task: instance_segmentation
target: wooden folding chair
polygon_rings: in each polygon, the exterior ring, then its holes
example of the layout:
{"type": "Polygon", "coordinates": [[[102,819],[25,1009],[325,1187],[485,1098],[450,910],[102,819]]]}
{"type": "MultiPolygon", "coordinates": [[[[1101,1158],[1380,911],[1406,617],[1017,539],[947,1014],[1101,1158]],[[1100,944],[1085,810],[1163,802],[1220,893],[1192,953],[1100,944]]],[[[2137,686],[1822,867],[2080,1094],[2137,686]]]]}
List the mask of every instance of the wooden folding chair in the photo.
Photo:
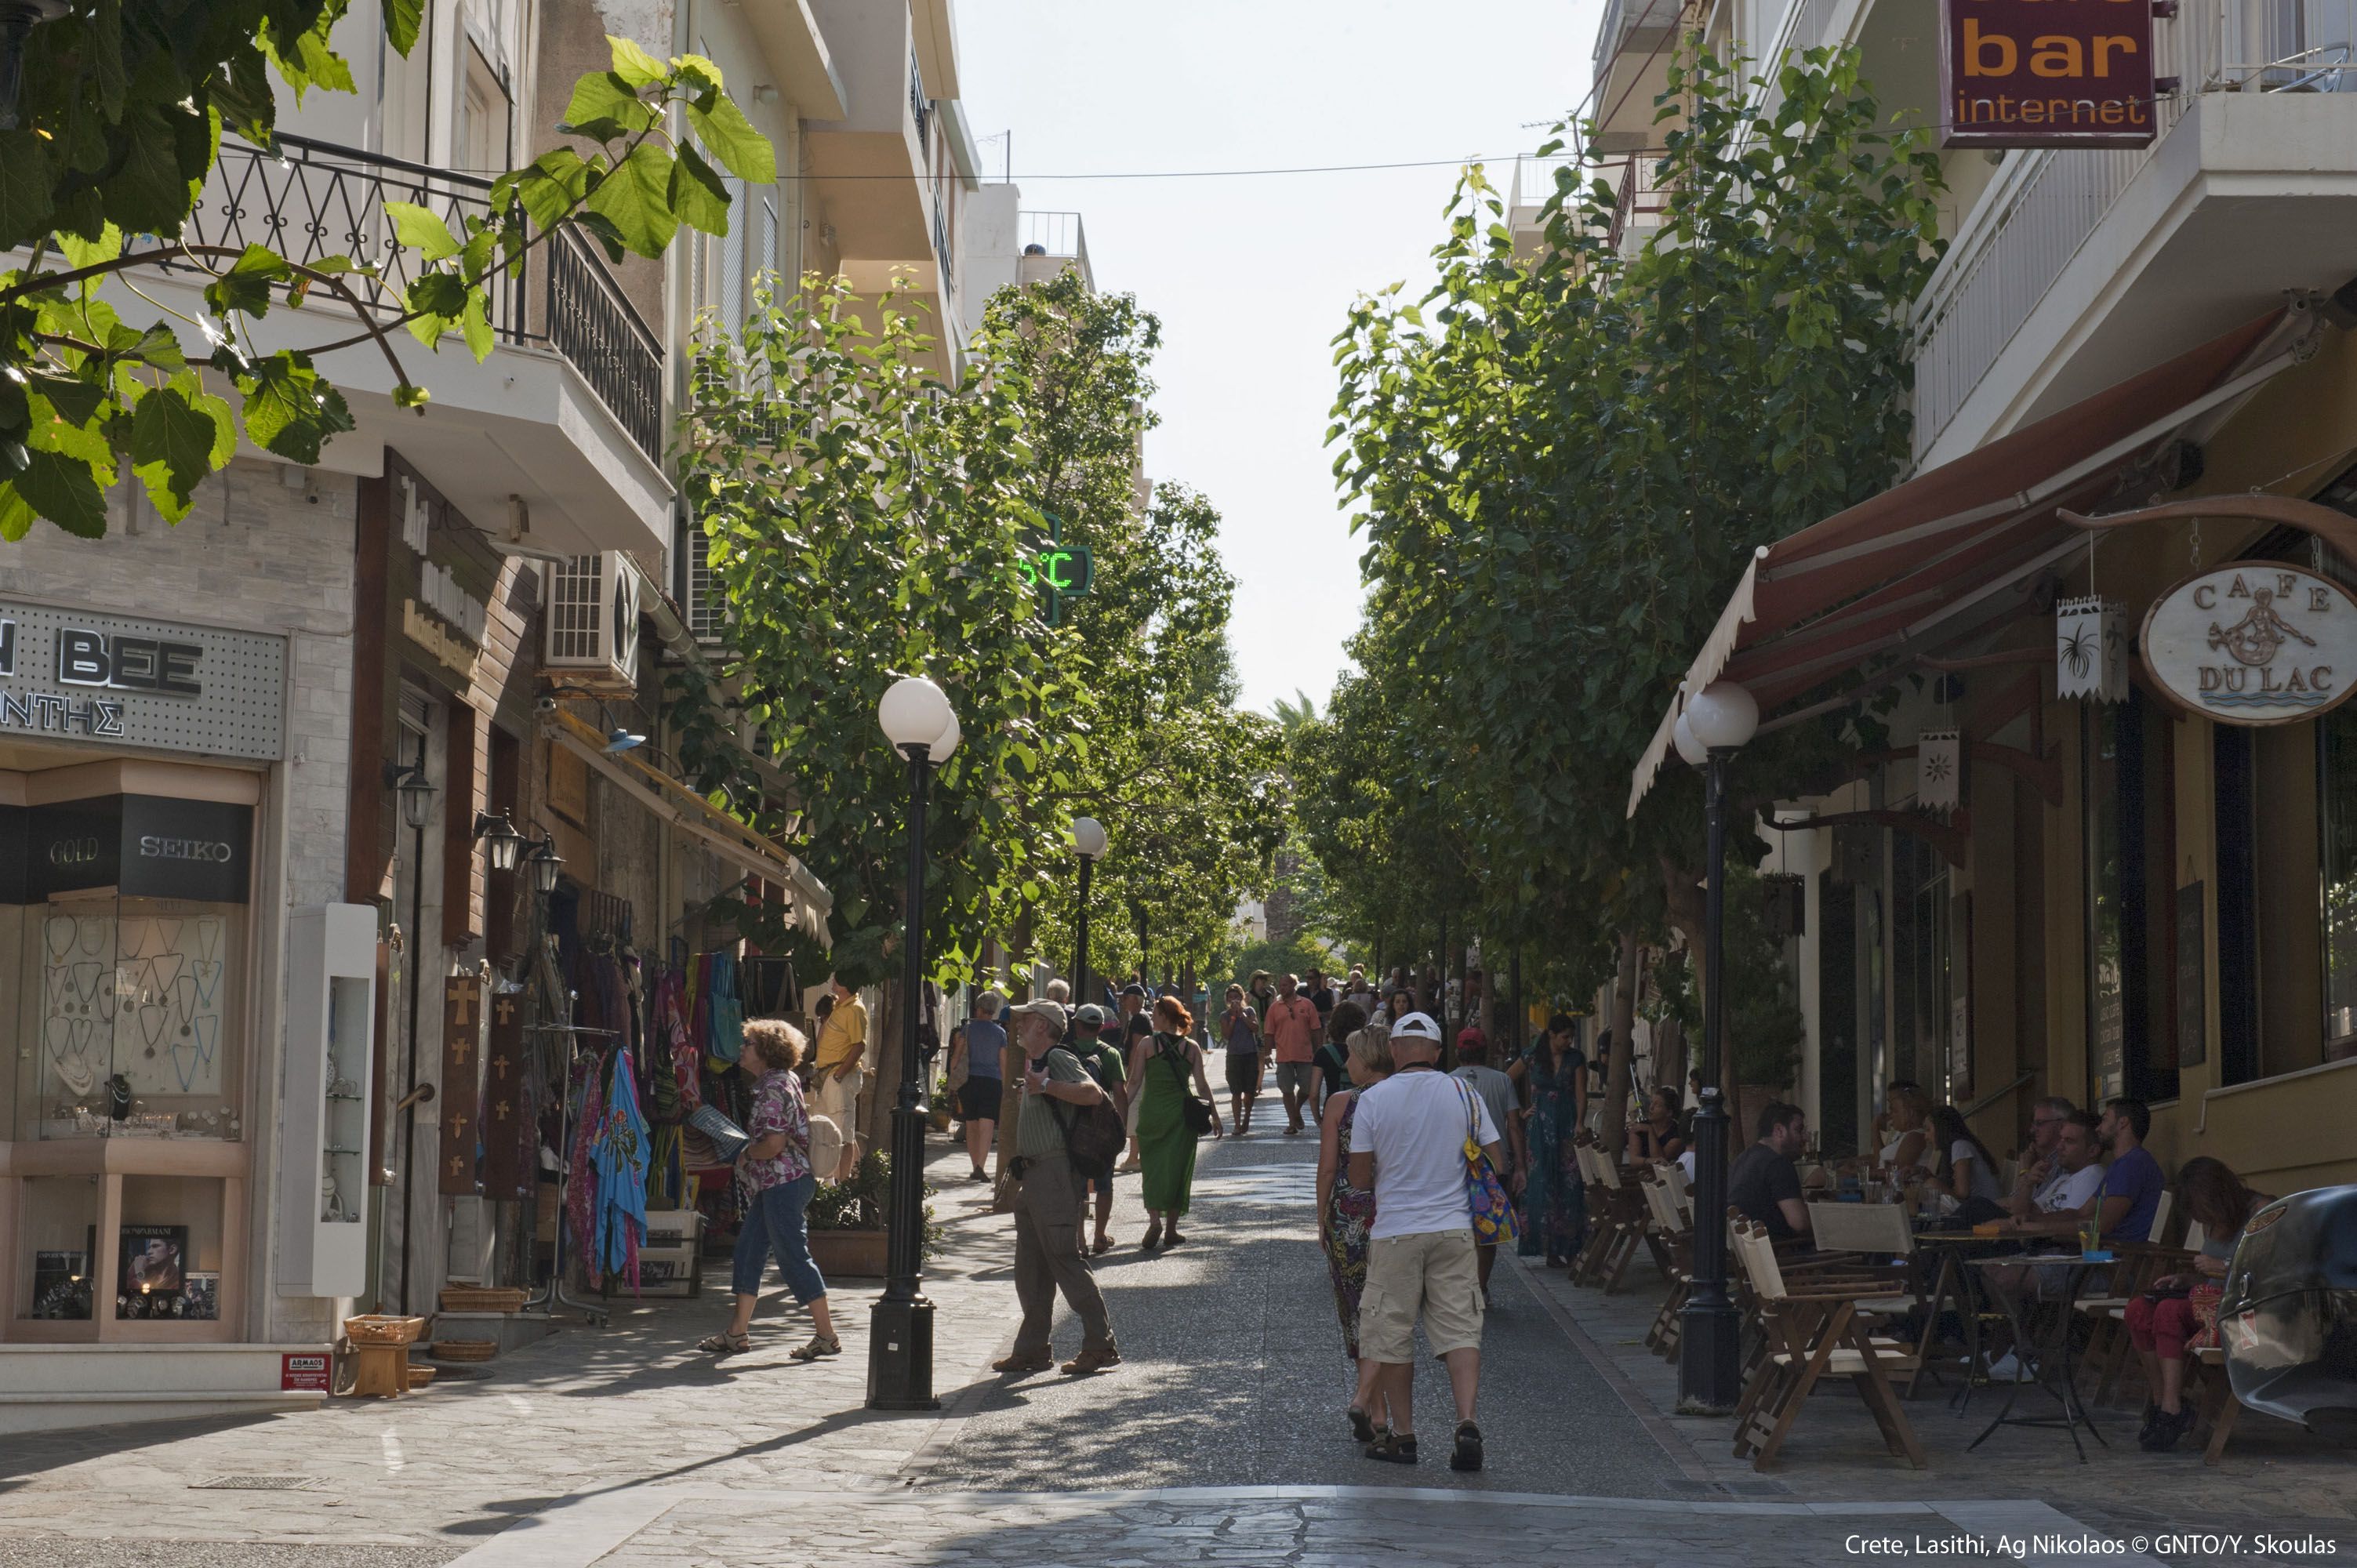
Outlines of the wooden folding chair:
{"type": "Polygon", "coordinates": [[[1738,1403],[1734,1454],[1762,1472],[1771,1464],[1814,1388],[1826,1376],[1847,1378],[1858,1391],[1891,1453],[1921,1469],[1926,1458],[1889,1380],[1890,1372],[1912,1369],[1912,1358],[1901,1347],[1873,1339],[1858,1313],[1857,1304],[1875,1287],[1846,1288],[1813,1283],[1805,1290],[1789,1290],[1764,1228],[1747,1221],[1735,1226],[1735,1248],[1756,1301],[1766,1344],[1754,1373],[1738,1403]]]}
{"type": "Polygon", "coordinates": [[[1609,1218],[1611,1205],[1610,1189],[1605,1179],[1608,1165],[1591,1140],[1575,1142],[1575,1155],[1587,1195],[1587,1236],[1567,1272],[1573,1284],[1593,1284],[1600,1259],[1608,1252],[1616,1237],[1609,1218]]]}
{"type": "Polygon", "coordinates": [[[2188,1374],[2198,1376],[2202,1386],[2201,1413],[2209,1425],[2210,1434],[2204,1451],[2204,1464],[2214,1466],[2219,1463],[2243,1409],[2232,1390],[2220,1346],[2193,1348],[2188,1374]]]}
{"type": "Polygon", "coordinates": [[[2108,1290],[2104,1294],[2080,1297],[2073,1311],[2092,1323],[2087,1347],[2079,1365],[2094,1391],[2089,1404],[2101,1404],[2109,1397],[2123,1370],[2135,1363],[2124,1321],[2126,1305],[2158,1278],[2190,1265],[2189,1252],[2163,1245],[2175,1196],[2165,1190],[2158,1199],[2151,1226],[2143,1242],[2115,1244],[2118,1258],[2112,1270],[2108,1290]]]}
{"type": "Polygon", "coordinates": [[[1605,1220],[1603,1244],[1589,1259],[1589,1275],[1583,1283],[1599,1284],[1607,1296],[1621,1289],[1627,1267],[1644,1243],[1649,1221],[1646,1201],[1641,1192],[1624,1181],[1616,1163],[1609,1154],[1599,1149],[1592,1155],[1603,1194],[1605,1220]]]}
{"type": "Polygon", "coordinates": [[[1654,1246],[1667,1285],[1662,1304],[1645,1339],[1647,1346],[1668,1360],[1678,1356],[1682,1326],[1680,1315],[1691,1293],[1691,1231],[1668,1185],[1656,1166],[1641,1175],[1641,1185],[1652,1216],[1648,1240],[1654,1246]]]}

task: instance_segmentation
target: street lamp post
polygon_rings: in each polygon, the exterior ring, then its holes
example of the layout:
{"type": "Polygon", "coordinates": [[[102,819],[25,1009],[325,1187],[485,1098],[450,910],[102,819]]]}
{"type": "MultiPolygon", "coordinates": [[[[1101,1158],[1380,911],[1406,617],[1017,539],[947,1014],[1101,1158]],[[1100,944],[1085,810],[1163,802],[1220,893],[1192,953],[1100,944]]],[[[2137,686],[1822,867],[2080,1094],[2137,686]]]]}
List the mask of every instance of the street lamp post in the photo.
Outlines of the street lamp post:
{"type": "Polygon", "coordinates": [[[1071,840],[1081,861],[1076,920],[1076,948],[1072,973],[1072,998],[1076,1006],[1089,1002],[1089,933],[1091,876],[1094,861],[1105,853],[1108,839],[1102,824],[1091,817],[1078,817],[1071,823],[1071,840]]]}
{"type": "Polygon", "coordinates": [[[938,1409],[932,1388],[933,1305],[921,1293],[924,1094],[918,1057],[918,1000],[922,993],[926,799],[931,768],[952,754],[962,737],[955,713],[942,688],[920,676],[897,681],[879,702],[878,718],[887,738],[908,763],[909,801],[899,1086],[891,1118],[886,1289],[871,1312],[867,1408],[898,1411],[938,1409]]]}
{"type": "Polygon", "coordinates": [[[1700,1104],[1694,1120],[1695,1163],[1692,1293],[1682,1313],[1679,1409],[1682,1413],[1726,1413],[1739,1398],[1739,1318],[1726,1289],[1729,1122],[1721,1090],[1725,1045],[1724,921],[1727,765],[1758,728],[1758,706],[1748,690],[1721,681],[1689,697],[1674,732],[1681,757],[1704,765],[1706,783],[1706,918],[1702,958],[1705,1011],[1700,1104]]]}

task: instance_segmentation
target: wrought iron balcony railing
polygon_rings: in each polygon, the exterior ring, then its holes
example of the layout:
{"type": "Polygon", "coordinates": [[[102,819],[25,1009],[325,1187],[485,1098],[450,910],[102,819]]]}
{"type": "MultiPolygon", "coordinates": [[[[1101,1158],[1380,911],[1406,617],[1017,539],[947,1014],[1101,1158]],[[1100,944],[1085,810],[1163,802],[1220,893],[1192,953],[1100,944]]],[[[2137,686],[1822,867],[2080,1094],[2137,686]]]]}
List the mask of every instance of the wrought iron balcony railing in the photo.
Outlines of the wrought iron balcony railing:
{"type": "MultiPolygon", "coordinates": [[[[415,203],[432,210],[463,239],[465,218],[488,212],[490,180],[284,134],[276,154],[226,139],[182,233],[192,243],[234,247],[261,242],[300,264],[339,254],[375,268],[383,289],[381,319],[390,319],[418,269],[416,252],[400,242],[382,209],[388,200],[415,203]]],[[[491,281],[490,323],[500,342],[550,348],[576,367],[646,456],[661,460],[663,349],[587,237],[567,227],[526,255],[522,273],[491,281]]],[[[330,308],[314,293],[312,308],[330,308]]]]}

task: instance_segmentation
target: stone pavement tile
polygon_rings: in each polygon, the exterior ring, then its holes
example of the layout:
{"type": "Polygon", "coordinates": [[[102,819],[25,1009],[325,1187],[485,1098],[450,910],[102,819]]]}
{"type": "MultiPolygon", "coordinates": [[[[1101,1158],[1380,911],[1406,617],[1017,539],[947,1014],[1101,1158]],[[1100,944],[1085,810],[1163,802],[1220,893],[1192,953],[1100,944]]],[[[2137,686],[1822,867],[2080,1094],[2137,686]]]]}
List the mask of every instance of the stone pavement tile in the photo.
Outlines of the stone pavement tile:
{"type": "MultiPolygon", "coordinates": [[[[726,1311],[725,1273],[701,1301],[616,1299],[610,1327],[573,1326],[487,1365],[480,1379],[448,1378],[424,1393],[395,1401],[335,1400],[314,1411],[251,1418],[151,1423],[0,1440],[0,1544],[43,1535],[84,1542],[154,1532],[164,1520],[174,1541],[230,1542],[373,1541],[432,1548],[443,1561],[561,1498],[656,1486],[733,1486],[767,1490],[834,1474],[864,1485],[892,1485],[953,1412],[876,1415],[864,1411],[867,1317],[876,1283],[842,1283],[831,1294],[846,1338],[846,1355],[804,1367],[783,1355],[808,1332],[782,1293],[763,1302],[753,1354],[716,1361],[692,1349],[726,1311]],[[193,1491],[192,1483],[228,1473],[310,1476],[310,1489],[281,1492],[193,1491]]],[[[988,1188],[942,1179],[963,1157],[938,1144],[931,1172],[953,1237],[950,1255],[928,1266],[927,1293],[936,1305],[936,1380],[947,1402],[990,1378],[986,1366],[1006,1337],[1011,1222],[987,1212],[988,1188]]]]}

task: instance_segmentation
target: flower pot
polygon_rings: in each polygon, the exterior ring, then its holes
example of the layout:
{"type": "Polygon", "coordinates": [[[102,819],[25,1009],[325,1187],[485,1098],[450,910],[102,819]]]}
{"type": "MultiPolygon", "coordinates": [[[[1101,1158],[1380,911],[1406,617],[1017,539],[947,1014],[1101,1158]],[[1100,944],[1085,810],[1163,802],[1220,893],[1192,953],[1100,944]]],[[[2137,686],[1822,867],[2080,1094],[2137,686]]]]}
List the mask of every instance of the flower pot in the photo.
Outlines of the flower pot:
{"type": "Polygon", "coordinates": [[[881,1278],[887,1273],[888,1231],[880,1230],[823,1230],[808,1232],[812,1255],[822,1274],[831,1281],[836,1278],[881,1278]]]}

